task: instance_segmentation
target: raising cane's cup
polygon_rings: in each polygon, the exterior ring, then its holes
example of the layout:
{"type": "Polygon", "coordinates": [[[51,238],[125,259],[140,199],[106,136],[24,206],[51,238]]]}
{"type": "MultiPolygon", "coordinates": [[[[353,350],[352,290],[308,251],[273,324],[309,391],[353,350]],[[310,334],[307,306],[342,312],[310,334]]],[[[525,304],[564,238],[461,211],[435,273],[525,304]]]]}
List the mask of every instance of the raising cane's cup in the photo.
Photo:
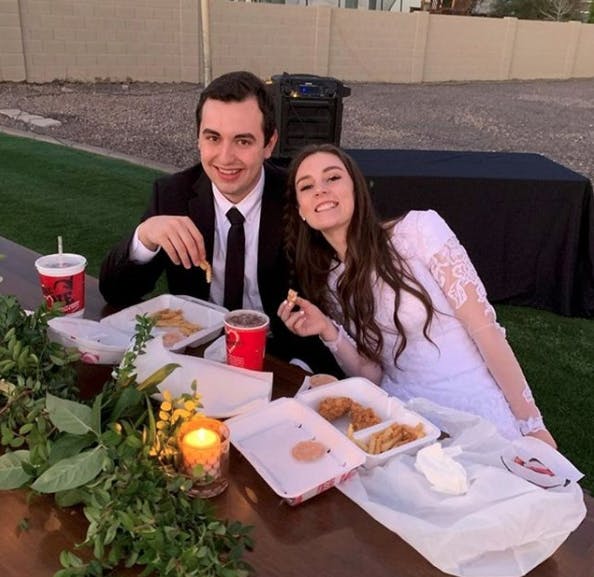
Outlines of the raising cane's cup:
{"type": "Polygon", "coordinates": [[[43,296],[49,309],[57,302],[62,303],[62,311],[66,314],[77,316],[83,316],[85,304],[85,270],[87,262],[84,256],[68,253],[56,254],[42,256],[35,261],[35,265],[38,272],[43,296]]]}
{"type": "Polygon", "coordinates": [[[238,367],[256,370],[262,370],[269,323],[269,317],[265,314],[256,310],[240,309],[226,314],[224,319],[226,343],[227,364],[238,367]]]}

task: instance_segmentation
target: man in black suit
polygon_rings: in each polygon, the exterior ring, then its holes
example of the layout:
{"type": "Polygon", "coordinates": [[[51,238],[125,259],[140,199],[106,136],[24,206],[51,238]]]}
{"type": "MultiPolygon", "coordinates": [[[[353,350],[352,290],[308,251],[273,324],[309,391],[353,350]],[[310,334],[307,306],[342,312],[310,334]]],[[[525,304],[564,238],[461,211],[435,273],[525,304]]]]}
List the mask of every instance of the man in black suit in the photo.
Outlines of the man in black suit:
{"type": "Polygon", "coordinates": [[[284,358],[301,357],[316,371],[336,371],[334,360],[320,343],[310,341],[304,348],[286,329],[276,314],[279,304],[288,294],[288,272],[282,246],[284,197],[286,174],[268,162],[278,137],[275,125],[274,103],[265,84],[250,72],[233,72],[217,78],[202,91],[197,107],[196,115],[201,163],[181,172],[160,178],[155,182],[151,201],[136,230],[111,250],[102,264],[99,287],[106,301],[114,305],[125,306],[135,303],[152,290],[161,274],[166,273],[170,293],[191,295],[233,308],[249,308],[263,310],[270,318],[273,337],[268,350],[284,358]],[[243,289],[235,299],[227,294],[233,287],[225,279],[227,257],[234,257],[234,250],[227,251],[227,239],[231,226],[229,211],[236,208],[243,218],[244,256],[243,289]],[[203,268],[208,263],[212,263],[212,282],[208,283],[203,268]]]}

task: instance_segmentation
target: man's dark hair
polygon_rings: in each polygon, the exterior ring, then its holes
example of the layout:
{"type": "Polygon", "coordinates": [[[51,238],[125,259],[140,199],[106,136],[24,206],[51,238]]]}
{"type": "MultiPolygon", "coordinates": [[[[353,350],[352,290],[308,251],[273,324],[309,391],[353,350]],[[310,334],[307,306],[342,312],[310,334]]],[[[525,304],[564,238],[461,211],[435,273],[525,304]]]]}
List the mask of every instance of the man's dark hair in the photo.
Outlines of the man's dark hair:
{"type": "Polygon", "coordinates": [[[272,137],[276,127],[274,102],[267,85],[252,73],[245,71],[235,71],[223,75],[215,79],[204,89],[200,95],[196,110],[197,129],[199,130],[204,103],[209,99],[225,102],[242,102],[251,97],[255,97],[263,116],[263,129],[265,145],[267,145],[272,137]]]}

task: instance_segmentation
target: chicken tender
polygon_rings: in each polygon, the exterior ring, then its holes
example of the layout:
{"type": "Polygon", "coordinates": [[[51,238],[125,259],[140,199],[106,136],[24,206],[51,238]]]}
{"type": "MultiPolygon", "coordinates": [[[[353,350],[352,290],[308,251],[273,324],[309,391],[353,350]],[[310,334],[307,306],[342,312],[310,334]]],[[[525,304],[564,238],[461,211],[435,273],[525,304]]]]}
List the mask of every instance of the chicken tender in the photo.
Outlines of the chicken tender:
{"type": "Polygon", "coordinates": [[[347,414],[351,410],[352,400],[347,397],[325,397],[320,403],[318,410],[319,414],[329,421],[333,421],[347,414]]]}
{"type": "Polygon", "coordinates": [[[364,407],[357,402],[351,401],[351,422],[355,431],[356,431],[375,425],[381,422],[381,420],[375,413],[373,409],[364,407]]]}

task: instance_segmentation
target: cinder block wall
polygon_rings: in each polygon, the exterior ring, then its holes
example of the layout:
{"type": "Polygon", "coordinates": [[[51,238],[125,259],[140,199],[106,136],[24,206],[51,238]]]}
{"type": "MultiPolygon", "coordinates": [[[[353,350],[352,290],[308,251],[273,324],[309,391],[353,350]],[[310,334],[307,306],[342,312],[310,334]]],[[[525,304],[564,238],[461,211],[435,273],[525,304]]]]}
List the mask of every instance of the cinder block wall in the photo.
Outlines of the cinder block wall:
{"type": "Polygon", "coordinates": [[[323,60],[323,53],[327,51],[328,41],[329,21],[332,9],[328,7],[306,7],[287,5],[244,3],[235,3],[216,0],[210,2],[211,47],[213,76],[239,69],[246,69],[263,78],[286,71],[292,73],[326,74],[327,70],[327,59],[323,60]],[[321,39],[317,36],[321,33],[325,36],[321,39]],[[321,57],[324,62],[317,62],[321,57]]]}
{"type": "MultiPolygon", "coordinates": [[[[282,72],[327,75],[347,81],[386,82],[419,82],[594,77],[594,24],[562,23],[438,15],[421,12],[408,14],[331,8],[327,6],[297,6],[209,0],[210,62],[211,78],[235,69],[249,69],[263,79],[282,72]]],[[[0,0],[0,80],[43,82],[55,80],[135,80],[163,82],[201,82],[203,78],[202,51],[201,0],[0,0]]]]}
{"type": "Polygon", "coordinates": [[[348,81],[391,82],[422,82],[587,77],[594,77],[594,25],[575,22],[565,23],[441,15],[418,12],[408,14],[332,8],[325,6],[296,6],[227,2],[220,0],[210,0],[212,77],[239,68],[246,68],[264,78],[283,72],[328,75],[348,81]]]}
{"type": "MultiPolygon", "coordinates": [[[[0,20],[4,20],[4,4],[19,4],[26,74],[26,80],[30,82],[44,82],[60,79],[91,81],[99,79],[120,80],[130,79],[163,82],[184,80],[198,82],[200,77],[199,9],[196,0],[19,0],[8,2],[0,0],[0,20]]],[[[4,62],[0,60],[4,77],[4,62]]]]}
{"type": "Polygon", "coordinates": [[[22,81],[26,79],[25,62],[23,48],[22,29],[19,8],[19,0],[0,0],[0,81],[22,81]]]}

